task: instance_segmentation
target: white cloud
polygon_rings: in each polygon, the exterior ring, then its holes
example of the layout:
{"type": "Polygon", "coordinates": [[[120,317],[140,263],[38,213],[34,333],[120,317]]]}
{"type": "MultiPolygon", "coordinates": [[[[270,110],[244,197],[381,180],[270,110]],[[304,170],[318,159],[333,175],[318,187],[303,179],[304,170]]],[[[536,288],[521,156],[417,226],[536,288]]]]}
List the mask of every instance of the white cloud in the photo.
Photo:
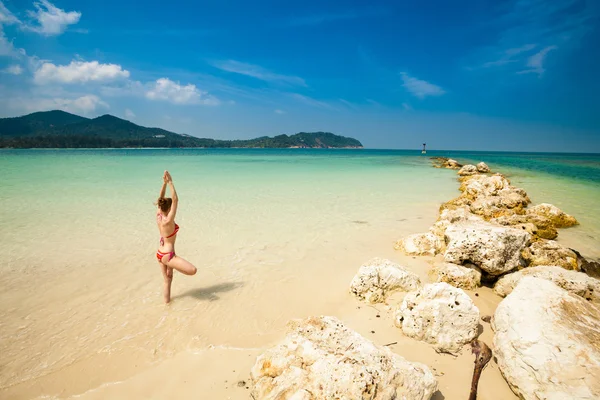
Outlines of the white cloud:
{"type": "Polygon", "coordinates": [[[43,63],[39,69],[34,73],[34,81],[38,84],[45,84],[54,82],[70,84],[79,83],[84,83],[92,81],[105,82],[128,78],[130,74],[129,71],[122,69],[121,65],[113,64],[101,64],[96,61],[89,62],[79,61],[73,61],[67,65],[60,66],[47,62],[43,63]]]}
{"type": "Polygon", "coordinates": [[[37,21],[38,26],[26,25],[26,29],[48,36],[54,35],[58,35],[64,32],[69,25],[75,24],[80,21],[81,13],[75,11],[67,12],[55,6],[47,0],[41,0],[33,3],[37,11],[29,11],[28,13],[30,17],[37,21]]]}
{"type": "Polygon", "coordinates": [[[11,65],[1,71],[1,72],[14,75],[19,75],[23,73],[23,70],[21,66],[19,65],[11,65]]]}
{"type": "Polygon", "coordinates": [[[19,19],[6,8],[2,1],[0,1],[0,25],[4,24],[8,25],[13,24],[18,24],[20,23],[19,19]]]}
{"type": "Polygon", "coordinates": [[[412,94],[418,98],[423,99],[429,96],[440,96],[446,93],[441,87],[436,85],[429,82],[412,77],[406,73],[402,71],[401,75],[403,82],[403,87],[412,94]]]}
{"type": "Polygon", "coordinates": [[[513,58],[517,56],[522,53],[528,52],[534,49],[537,46],[534,44],[527,44],[520,47],[515,48],[511,48],[504,50],[502,57],[496,61],[492,61],[484,63],[482,67],[486,68],[505,65],[511,63],[519,61],[513,58]]]}
{"type": "Polygon", "coordinates": [[[54,97],[56,98],[15,98],[10,101],[10,107],[22,112],[31,112],[55,110],[57,109],[77,114],[88,114],[99,109],[108,109],[109,105],[97,96],[93,95],[86,95],[76,98],[54,97]]]}
{"type": "Polygon", "coordinates": [[[125,109],[124,114],[126,118],[133,119],[136,117],[135,113],[133,112],[129,109],[125,109]]]}
{"type": "Polygon", "coordinates": [[[216,105],[220,104],[219,100],[198,89],[194,84],[189,84],[184,86],[167,78],[161,78],[156,81],[146,93],[146,97],[151,100],[157,100],[168,101],[175,104],[193,104],[216,105]]]}
{"type": "Polygon", "coordinates": [[[409,111],[413,110],[412,106],[409,104],[405,102],[406,103],[402,103],[402,107],[407,111],[409,111]]]}
{"type": "Polygon", "coordinates": [[[277,114],[285,114],[286,112],[282,110],[278,109],[277,109],[273,111],[277,114]]]}
{"type": "Polygon", "coordinates": [[[307,87],[307,86],[304,80],[300,77],[278,74],[267,70],[259,66],[228,59],[227,61],[220,61],[212,63],[212,65],[219,69],[229,72],[235,73],[252,77],[263,81],[282,84],[307,87]]]}
{"type": "Polygon", "coordinates": [[[557,46],[553,45],[552,46],[548,46],[543,49],[537,53],[528,58],[527,66],[531,68],[530,69],[517,72],[520,74],[533,73],[537,73],[540,77],[545,71],[543,65],[546,57],[549,52],[558,48],[557,46]]]}
{"type": "Polygon", "coordinates": [[[288,93],[288,97],[289,96],[296,100],[308,105],[319,108],[330,109],[336,109],[332,105],[322,101],[317,100],[313,98],[296,93],[288,93]]]}

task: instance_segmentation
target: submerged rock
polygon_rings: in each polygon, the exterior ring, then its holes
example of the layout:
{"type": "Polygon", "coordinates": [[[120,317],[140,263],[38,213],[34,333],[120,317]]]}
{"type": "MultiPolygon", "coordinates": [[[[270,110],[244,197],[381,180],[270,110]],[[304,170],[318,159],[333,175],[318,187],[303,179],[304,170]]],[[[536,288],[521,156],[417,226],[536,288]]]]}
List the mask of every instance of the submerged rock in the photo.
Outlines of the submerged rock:
{"type": "Polygon", "coordinates": [[[446,230],[445,234],[447,245],[447,249],[444,255],[444,261],[456,264],[473,263],[490,276],[498,276],[524,265],[521,253],[528,243],[531,236],[526,231],[484,222],[461,222],[449,226],[446,230]]]}
{"type": "Polygon", "coordinates": [[[582,272],[570,271],[558,266],[537,266],[523,269],[517,272],[505,275],[498,280],[494,287],[494,292],[503,297],[511,293],[523,277],[530,276],[550,281],[571,293],[579,296],[589,301],[600,303],[600,280],[590,277],[582,272]]]}
{"type": "Polygon", "coordinates": [[[441,239],[430,232],[413,234],[397,241],[394,247],[397,250],[401,250],[408,255],[435,255],[442,246],[441,239]]]}
{"type": "Polygon", "coordinates": [[[383,302],[388,294],[397,291],[412,291],[418,289],[421,285],[419,277],[405,268],[389,260],[378,258],[374,258],[360,267],[358,272],[350,283],[350,292],[362,300],[372,303],[376,303],[383,302]]]}
{"type": "Polygon", "coordinates": [[[430,278],[435,282],[444,282],[461,289],[471,290],[481,286],[481,271],[476,265],[464,266],[449,263],[436,264],[429,273],[430,278]]]}
{"type": "Polygon", "coordinates": [[[456,353],[460,351],[463,345],[470,342],[477,336],[479,323],[479,311],[470,298],[463,290],[442,282],[438,283],[425,285],[422,289],[407,294],[395,316],[395,323],[408,336],[433,344],[438,351],[452,353],[456,353]]]}
{"type": "Polygon", "coordinates": [[[494,348],[499,368],[515,394],[523,399],[575,399],[588,400],[600,398],[600,308],[560,288],[550,281],[532,277],[524,277],[512,292],[497,307],[492,323],[494,331],[494,348]]]}
{"type": "Polygon", "coordinates": [[[527,248],[523,250],[522,255],[524,259],[530,267],[537,266],[542,266],[555,265],[570,270],[578,270],[579,267],[576,253],[572,250],[561,245],[557,241],[541,239],[535,242],[534,242],[527,248]]]}
{"type": "Polygon", "coordinates": [[[542,203],[534,206],[527,209],[527,214],[530,215],[540,217],[549,221],[550,224],[556,228],[562,228],[574,226],[578,224],[578,222],[574,217],[570,215],[565,213],[557,207],[551,204],[546,203],[542,203]]]}
{"type": "Polygon", "coordinates": [[[483,162],[481,162],[476,165],[476,167],[478,172],[483,173],[489,173],[491,172],[489,167],[483,162]]]}
{"type": "Polygon", "coordinates": [[[473,175],[478,173],[476,166],[471,164],[466,164],[468,165],[464,165],[458,172],[458,175],[461,176],[466,176],[473,175]]]}
{"type": "Polygon", "coordinates": [[[347,327],[335,317],[311,317],[305,320],[292,321],[289,325],[290,330],[283,342],[267,351],[258,357],[251,371],[252,385],[252,398],[258,400],[365,399],[377,400],[391,400],[395,399],[418,400],[429,400],[437,389],[437,382],[429,368],[422,364],[409,362],[385,347],[378,346],[347,327]]]}

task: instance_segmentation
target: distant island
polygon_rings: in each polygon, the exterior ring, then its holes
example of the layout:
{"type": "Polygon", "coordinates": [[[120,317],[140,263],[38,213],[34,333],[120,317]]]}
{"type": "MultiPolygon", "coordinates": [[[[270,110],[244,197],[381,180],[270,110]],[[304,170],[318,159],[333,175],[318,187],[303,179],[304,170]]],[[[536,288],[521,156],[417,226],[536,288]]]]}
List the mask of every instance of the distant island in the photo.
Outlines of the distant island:
{"type": "Polygon", "coordinates": [[[219,140],[179,134],[158,128],[149,128],[137,125],[129,121],[110,115],[105,115],[91,119],[57,110],[44,112],[38,112],[19,117],[9,118],[0,118],[0,148],[165,148],[298,148],[363,148],[361,142],[355,139],[341,136],[326,132],[303,132],[288,136],[284,134],[273,137],[265,136],[248,140],[219,140]]]}

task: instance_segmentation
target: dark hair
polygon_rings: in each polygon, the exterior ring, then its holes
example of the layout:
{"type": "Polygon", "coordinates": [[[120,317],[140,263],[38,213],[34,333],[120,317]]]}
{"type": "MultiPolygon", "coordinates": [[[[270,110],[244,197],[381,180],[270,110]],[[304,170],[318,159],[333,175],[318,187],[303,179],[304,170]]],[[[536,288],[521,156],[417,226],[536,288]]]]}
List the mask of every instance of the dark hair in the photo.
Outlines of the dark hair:
{"type": "Polygon", "coordinates": [[[157,202],[158,207],[160,208],[162,212],[166,213],[170,210],[172,203],[172,199],[170,198],[160,197],[157,202]]]}

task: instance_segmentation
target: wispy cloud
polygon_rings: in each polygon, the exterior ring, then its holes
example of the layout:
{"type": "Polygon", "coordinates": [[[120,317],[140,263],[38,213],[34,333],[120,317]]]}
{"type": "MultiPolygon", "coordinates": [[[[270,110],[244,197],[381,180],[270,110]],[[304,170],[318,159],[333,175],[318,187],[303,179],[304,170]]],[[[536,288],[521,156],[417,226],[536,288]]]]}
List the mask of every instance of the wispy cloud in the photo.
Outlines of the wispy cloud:
{"type": "Polygon", "coordinates": [[[402,108],[403,106],[404,110],[408,111],[412,111],[413,109],[413,107],[409,104],[405,102],[403,103],[402,104],[402,108]]]}
{"type": "Polygon", "coordinates": [[[274,109],[274,113],[279,114],[285,114],[286,112],[280,109],[276,109],[275,111],[274,109]]]}
{"type": "Polygon", "coordinates": [[[108,110],[110,106],[96,95],[89,94],[77,97],[49,97],[51,98],[39,97],[32,98],[28,97],[20,97],[12,98],[8,105],[13,109],[20,112],[29,112],[53,110],[57,109],[77,114],[82,114],[87,115],[100,110],[108,110]]]}
{"type": "Polygon", "coordinates": [[[544,71],[543,64],[544,58],[549,51],[560,48],[565,50],[577,46],[586,35],[593,30],[600,12],[600,8],[596,6],[591,2],[583,0],[557,0],[550,2],[538,0],[513,0],[508,2],[501,8],[502,12],[498,14],[492,20],[485,21],[486,27],[492,26],[499,31],[496,41],[479,50],[475,56],[476,59],[468,69],[473,70],[481,68],[503,67],[512,73],[536,73],[540,76],[544,71]],[[532,56],[530,52],[537,48],[543,49],[532,56]],[[523,71],[523,66],[530,67],[523,71]]]}
{"type": "Polygon", "coordinates": [[[293,18],[288,21],[287,25],[291,27],[310,26],[338,21],[351,20],[361,18],[374,17],[384,15],[389,12],[382,8],[371,8],[373,9],[357,10],[348,10],[337,12],[316,14],[293,18]]]}
{"type": "Polygon", "coordinates": [[[422,99],[433,96],[440,96],[446,93],[441,87],[431,83],[424,80],[421,80],[411,76],[404,72],[400,72],[403,82],[403,86],[405,89],[416,97],[422,99]]]}
{"type": "Polygon", "coordinates": [[[224,71],[244,75],[267,82],[281,84],[306,87],[307,86],[304,79],[296,76],[284,75],[272,72],[260,66],[233,60],[228,60],[224,61],[217,61],[210,63],[215,67],[224,71]]]}
{"type": "Polygon", "coordinates": [[[326,102],[320,101],[310,97],[301,94],[295,93],[290,93],[287,95],[293,99],[294,99],[307,105],[308,105],[319,108],[328,109],[336,109],[332,105],[326,102]]]}
{"type": "Polygon", "coordinates": [[[78,23],[82,14],[77,11],[71,11],[67,12],[55,6],[47,0],[41,0],[38,2],[34,2],[35,11],[28,11],[28,15],[37,23],[34,25],[25,25],[24,28],[47,36],[60,35],[66,30],[68,26],[78,23]]]}
{"type": "Polygon", "coordinates": [[[534,49],[537,46],[534,44],[527,44],[520,47],[506,49],[503,53],[502,57],[499,59],[494,61],[490,61],[483,64],[482,67],[485,68],[500,66],[519,61],[515,57],[522,53],[528,52],[534,49]]]}
{"type": "Polygon", "coordinates": [[[528,58],[527,65],[528,69],[517,72],[520,74],[535,73],[539,76],[543,75],[545,70],[543,65],[546,57],[549,52],[558,48],[557,46],[551,45],[553,46],[548,46],[543,49],[537,53],[528,58]]]}
{"type": "Polygon", "coordinates": [[[19,65],[11,65],[2,70],[1,72],[13,75],[21,75],[23,72],[23,68],[19,65]]]}
{"type": "Polygon", "coordinates": [[[129,109],[125,109],[124,114],[125,117],[129,119],[134,119],[136,116],[134,112],[129,109]]]}
{"type": "Polygon", "coordinates": [[[0,1],[0,25],[5,24],[5,25],[18,24],[20,23],[19,19],[6,8],[2,1],[0,1]]]}

